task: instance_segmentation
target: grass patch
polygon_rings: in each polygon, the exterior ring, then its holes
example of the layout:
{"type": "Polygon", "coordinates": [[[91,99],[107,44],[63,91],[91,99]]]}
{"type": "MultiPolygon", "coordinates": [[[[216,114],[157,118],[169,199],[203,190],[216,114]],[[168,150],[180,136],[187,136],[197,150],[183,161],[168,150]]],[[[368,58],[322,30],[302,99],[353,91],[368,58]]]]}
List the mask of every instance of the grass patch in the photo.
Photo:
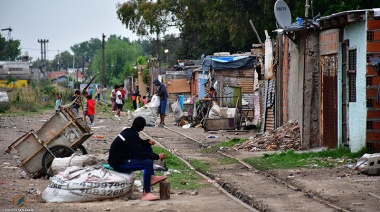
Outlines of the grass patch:
{"type": "Polygon", "coordinates": [[[247,138],[242,139],[236,138],[234,138],[228,141],[223,142],[214,146],[217,148],[224,147],[232,147],[236,145],[237,144],[242,143],[248,140],[247,139],[247,138]]]}
{"type": "Polygon", "coordinates": [[[210,166],[209,164],[202,163],[201,161],[194,159],[190,159],[190,163],[198,170],[203,173],[205,173],[209,172],[210,166]]]}
{"type": "MultiPolygon", "coordinates": [[[[158,154],[161,153],[166,153],[166,162],[168,167],[171,174],[168,178],[170,182],[171,189],[184,190],[194,190],[210,186],[202,182],[203,178],[197,174],[194,170],[191,169],[184,163],[174,155],[162,148],[157,146],[153,146],[154,152],[158,154]]],[[[163,175],[163,172],[156,172],[155,175],[163,175]]]]}
{"type": "Polygon", "coordinates": [[[318,152],[297,153],[293,150],[288,151],[274,154],[265,154],[261,157],[254,157],[243,160],[259,170],[282,169],[305,168],[313,168],[334,167],[348,163],[352,163],[356,162],[356,159],[360,157],[365,153],[369,151],[365,149],[355,153],[351,153],[348,148],[338,148],[331,150],[325,150],[318,152]]]}
{"type": "Polygon", "coordinates": [[[232,158],[221,158],[217,159],[217,161],[223,164],[234,164],[238,162],[236,159],[232,158]]]}
{"type": "Polygon", "coordinates": [[[232,147],[236,145],[237,144],[245,142],[248,139],[246,138],[241,139],[237,138],[233,138],[233,139],[220,143],[212,147],[206,148],[201,150],[202,153],[206,153],[206,154],[214,151],[217,150],[222,147],[232,147]]]}

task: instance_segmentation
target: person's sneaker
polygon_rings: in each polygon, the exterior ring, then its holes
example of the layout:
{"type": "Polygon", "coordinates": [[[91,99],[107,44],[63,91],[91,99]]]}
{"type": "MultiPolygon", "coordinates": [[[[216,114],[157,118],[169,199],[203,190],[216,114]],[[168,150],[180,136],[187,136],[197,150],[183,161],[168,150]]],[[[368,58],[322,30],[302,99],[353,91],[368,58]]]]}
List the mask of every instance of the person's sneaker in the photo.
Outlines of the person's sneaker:
{"type": "Polygon", "coordinates": [[[164,180],[167,179],[167,176],[163,175],[164,176],[156,176],[152,175],[151,177],[151,181],[150,182],[151,186],[155,185],[155,184],[159,183],[159,182],[164,180]]]}
{"type": "Polygon", "coordinates": [[[161,198],[157,196],[156,196],[151,193],[143,193],[142,200],[147,201],[153,201],[158,200],[161,198]]]}

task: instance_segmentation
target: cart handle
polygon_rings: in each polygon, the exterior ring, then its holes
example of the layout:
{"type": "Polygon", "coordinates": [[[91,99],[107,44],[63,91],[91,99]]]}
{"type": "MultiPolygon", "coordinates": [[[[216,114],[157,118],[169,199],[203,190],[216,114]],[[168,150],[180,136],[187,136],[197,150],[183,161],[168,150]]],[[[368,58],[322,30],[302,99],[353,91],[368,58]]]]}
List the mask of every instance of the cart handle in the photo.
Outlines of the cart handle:
{"type": "Polygon", "coordinates": [[[13,149],[10,145],[7,150],[5,152],[9,154],[12,150],[13,149]]]}

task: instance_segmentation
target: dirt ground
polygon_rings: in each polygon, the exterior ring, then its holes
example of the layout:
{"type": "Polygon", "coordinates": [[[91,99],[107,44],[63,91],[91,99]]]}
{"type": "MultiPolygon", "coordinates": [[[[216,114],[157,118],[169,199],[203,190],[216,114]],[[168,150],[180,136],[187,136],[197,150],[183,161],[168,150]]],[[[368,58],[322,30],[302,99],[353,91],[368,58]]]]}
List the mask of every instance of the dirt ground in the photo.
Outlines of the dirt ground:
{"type": "MultiPolygon", "coordinates": [[[[232,165],[221,167],[216,166],[212,169],[216,172],[209,174],[223,179],[251,199],[252,203],[261,211],[338,211],[332,207],[328,207],[324,204],[316,204],[313,196],[320,197],[348,211],[380,211],[380,199],[370,195],[369,193],[380,196],[380,177],[376,176],[372,177],[360,174],[344,166],[331,169],[308,169],[286,170],[274,170],[267,173],[259,173],[253,170],[239,175],[237,166],[232,165]],[[296,194],[281,193],[273,187],[284,188],[283,184],[277,182],[264,174],[272,176],[289,185],[293,185],[303,191],[296,194]],[[296,201],[300,202],[304,201],[308,208],[295,208],[296,201]],[[259,191],[257,185],[261,185],[259,191]]],[[[46,179],[31,179],[18,167],[16,163],[9,155],[4,153],[7,147],[17,139],[32,129],[37,130],[53,115],[53,111],[29,116],[9,116],[0,115],[0,150],[4,154],[0,154],[0,211],[149,211],[249,211],[251,210],[233,200],[213,186],[196,191],[185,191],[173,190],[169,200],[150,202],[140,201],[141,193],[137,191],[134,192],[132,199],[118,198],[104,201],[80,203],[43,203],[39,194],[46,188],[50,181],[46,179]],[[18,196],[26,197],[26,204],[22,207],[15,206],[13,200],[18,196]]],[[[115,120],[109,113],[99,112],[96,116],[96,126],[94,130],[94,135],[103,135],[105,138],[89,138],[84,144],[89,153],[96,156],[100,162],[105,162],[108,156],[106,152],[115,136],[126,126],[125,117],[120,121],[115,120]]],[[[211,146],[234,137],[244,138],[254,136],[252,133],[232,133],[220,132],[213,134],[204,131],[200,128],[183,129],[174,125],[172,116],[168,115],[167,125],[200,141],[205,145],[211,146]],[[214,135],[213,139],[207,138],[208,135],[214,135]]],[[[155,139],[166,146],[178,149],[185,158],[194,157],[212,161],[214,156],[209,156],[199,153],[199,148],[194,145],[194,149],[180,145],[181,138],[176,137],[168,138],[168,134],[163,128],[147,127],[144,131],[151,135],[155,135],[155,139]],[[175,146],[171,147],[174,142],[178,142],[175,146]]],[[[231,150],[225,152],[241,159],[247,157],[258,156],[262,153],[255,153],[231,150]]],[[[154,193],[159,189],[155,188],[154,193]]]]}

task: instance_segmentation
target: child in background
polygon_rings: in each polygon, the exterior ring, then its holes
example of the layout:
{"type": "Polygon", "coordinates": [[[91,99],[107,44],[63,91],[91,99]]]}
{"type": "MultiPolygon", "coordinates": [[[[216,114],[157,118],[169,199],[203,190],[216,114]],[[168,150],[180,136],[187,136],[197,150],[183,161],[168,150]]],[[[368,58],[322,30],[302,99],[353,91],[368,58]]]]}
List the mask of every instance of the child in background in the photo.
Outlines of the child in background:
{"type": "Polygon", "coordinates": [[[71,101],[72,101],[76,100],[75,101],[72,105],[71,107],[78,113],[79,111],[79,109],[81,105],[80,99],[78,98],[77,98],[80,94],[80,90],[75,90],[75,92],[73,96],[71,97],[71,101]]]}
{"type": "Polygon", "coordinates": [[[83,121],[86,122],[87,110],[88,110],[87,105],[87,99],[88,93],[87,91],[83,91],[82,95],[83,93],[83,95],[86,99],[86,101],[84,101],[83,110],[83,121]]]}
{"type": "Polygon", "coordinates": [[[146,96],[143,96],[142,102],[144,106],[148,103],[148,98],[147,100],[146,96]]]}
{"type": "Polygon", "coordinates": [[[141,95],[138,95],[136,98],[136,107],[139,108],[140,108],[141,95]]]}
{"type": "Polygon", "coordinates": [[[92,98],[92,95],[89,95],[85,98],[87,98],[87,114],[89,118],[91,123],[90,124],[89,126],[91,127],[95,125],[94,124],[93,121],[94,123],[95,107],[95,102],[92,98]]]}
{"type": "Polygon", "coordinates": [[[61,101],[62,97],[61,94],[57,92],[56,95],[55,110],[57,114],[60,109],[61,103],[62,99],[61,101]]]}

